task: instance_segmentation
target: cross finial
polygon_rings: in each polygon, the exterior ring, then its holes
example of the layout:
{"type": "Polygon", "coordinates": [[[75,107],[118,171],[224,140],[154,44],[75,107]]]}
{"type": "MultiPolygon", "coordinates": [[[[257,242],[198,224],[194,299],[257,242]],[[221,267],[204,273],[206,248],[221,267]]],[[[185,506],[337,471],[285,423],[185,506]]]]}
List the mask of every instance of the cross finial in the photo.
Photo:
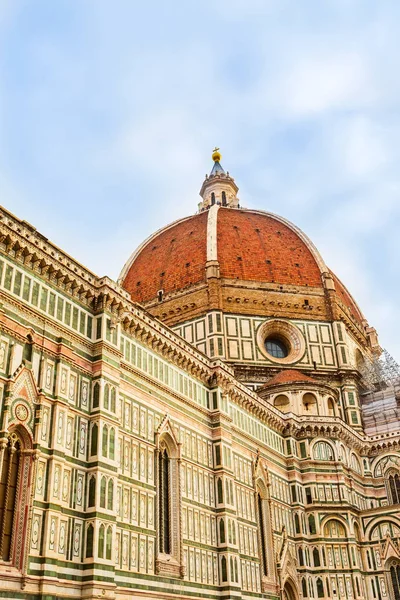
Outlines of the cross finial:
{"type": "Polygon", "coordinates": [[[217,147],[215,147],[213,151],[212,158],[214,162],[220,162],[221,158],[221,153],[220,155],[219,148],[217,147]]]}

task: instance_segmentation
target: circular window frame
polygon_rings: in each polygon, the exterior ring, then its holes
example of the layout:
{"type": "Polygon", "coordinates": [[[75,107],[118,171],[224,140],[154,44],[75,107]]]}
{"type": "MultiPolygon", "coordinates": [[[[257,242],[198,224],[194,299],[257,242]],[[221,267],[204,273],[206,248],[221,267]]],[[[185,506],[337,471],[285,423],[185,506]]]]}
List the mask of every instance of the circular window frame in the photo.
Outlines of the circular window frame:
{"type": "Polygon", "coordinates": [[[277,319],[272,319],[261,324],[257,332],[257,344],[263,356],[273,363],[278,364],[293,364],[299,361],[305,353],[306,347],[304,336],[298,328],[289,322],[277,319]],[[287,347],[288,351],[288,355],[283,358],[277,358],[269,354],[266,349],[265,343],[268,338],[272,336],[282,340],[287,347]]]}

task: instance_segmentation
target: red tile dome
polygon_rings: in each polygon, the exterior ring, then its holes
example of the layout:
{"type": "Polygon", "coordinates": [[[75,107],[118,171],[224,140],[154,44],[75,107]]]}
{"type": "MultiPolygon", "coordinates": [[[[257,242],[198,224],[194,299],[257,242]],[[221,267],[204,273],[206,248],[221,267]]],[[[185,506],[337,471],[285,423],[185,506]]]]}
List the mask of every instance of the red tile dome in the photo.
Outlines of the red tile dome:
{"type": "MultiPolygon", "coordinates": [[[[161,291],[163,300],[209,286],[207,271],[211,264],[214,268],[214,275],[231,287],[239,289],[246,285],[253,288],[266,289],[266,285],[271,284],[278,290],[285,286],[293,293],[300,289],[301,300],[308,289],[325,298],[327,276],[336,290],[335,298],[358,325],[362,328],[363,317],[352,297],[343,285],[327,268],[317,249],[302,231],[288,221],[276,215],[260,211],[214,205],[195,215],[175,222],[153,234],[134,252],[122,270],[119,281],[131,295],[134,301],[151,306],[159,300],[158,295],[161,291]]],[[[256,315],[259,305],[253,310],[256,315]]],[[[162,318],[160,310],[156,314],[162,318]]]]}
{"type": "MultiPolygon", "coordinates": [[[[217,246],[216,258],[219,263],[221,277],[230,279],[318,287],[322,286],[321,271],[314,253],[300,236],[297,229],[285,223],[276,216],[258,211],[225,208],[219,207],[216,220],[217,246]]],[[[178,221],[154,234],[134,253],[121,275],[122,284],[131,294],[135,301],[146,302],[156,297],[159,290],[163,290],[165,295],[188,287],[206,280],[206,261],[213,257],[207,257],[207,249],[210,233],[209,212],[205,211],[191,217],[178,221]]]]}

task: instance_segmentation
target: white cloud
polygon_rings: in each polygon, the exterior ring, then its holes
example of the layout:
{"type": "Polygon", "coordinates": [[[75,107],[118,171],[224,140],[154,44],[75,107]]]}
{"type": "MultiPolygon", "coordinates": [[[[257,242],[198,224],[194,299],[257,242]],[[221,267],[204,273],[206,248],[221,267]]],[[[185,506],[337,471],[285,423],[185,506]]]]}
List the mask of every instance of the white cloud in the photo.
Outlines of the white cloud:
{"type": "Polygon", "coordinates": [[[16,32],[20,61],[16,66],[5,51],[17,84],[9,99],[5,96],[7,86],[1,80],[0,117],[7,126],[0,131],[1,196],[23,219],[33,213],[38,229],[96,271],[116,276],[131,251],[147,235],[167,222],[195,211],[204,174],[211,168],[210,153],[214,144],[221,145],[224,166],[236,178],[242,203],[281,213],[303,227],[323,253],[324,258],[350,288],[372,325],[376,325],[390,350],[400,347],[395,300],[400,291],[398,236],[399,227],[400,97],[398,38],[395,4],[344,0],[290,2],[286,0],[223,0],[219,2],[181,3],[135,6],[128,0],[111,7],[108,1],[66,5],[66,17],[41,34],[21,35],[19,21],[14,18],[19,1],[0,2],[0,31],[16,32]],[[10,182],[17,179],[18,189],[10,182]]]}
{"type": "Polygon", "coordinates": [[[324,56],[318,55],[306,58],[299,57],[284,83],[283,94],[284,107],[296,117],[307,116],[334,110],[358,108],[372,103],[375,95],[372,91],[364,56],[354,52],[342,53],[334,47],[330,53],[324,56]]]}

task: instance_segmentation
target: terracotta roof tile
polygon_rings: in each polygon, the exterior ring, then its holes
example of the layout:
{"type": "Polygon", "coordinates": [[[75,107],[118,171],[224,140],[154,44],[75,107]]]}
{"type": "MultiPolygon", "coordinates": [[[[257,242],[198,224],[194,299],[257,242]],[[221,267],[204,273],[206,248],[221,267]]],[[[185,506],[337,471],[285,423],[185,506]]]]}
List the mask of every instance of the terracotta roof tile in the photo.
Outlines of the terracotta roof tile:
{"type": "Polygon", "coordinates": [[[273,377],[266,383],[260,387],[264,388],[271,387],[277,385],[288,383],[306,382],[316,384],[316,380],[304,374],[299,371],[291,369],[286,369],[288,370],[283,370],[273,377]]]}

